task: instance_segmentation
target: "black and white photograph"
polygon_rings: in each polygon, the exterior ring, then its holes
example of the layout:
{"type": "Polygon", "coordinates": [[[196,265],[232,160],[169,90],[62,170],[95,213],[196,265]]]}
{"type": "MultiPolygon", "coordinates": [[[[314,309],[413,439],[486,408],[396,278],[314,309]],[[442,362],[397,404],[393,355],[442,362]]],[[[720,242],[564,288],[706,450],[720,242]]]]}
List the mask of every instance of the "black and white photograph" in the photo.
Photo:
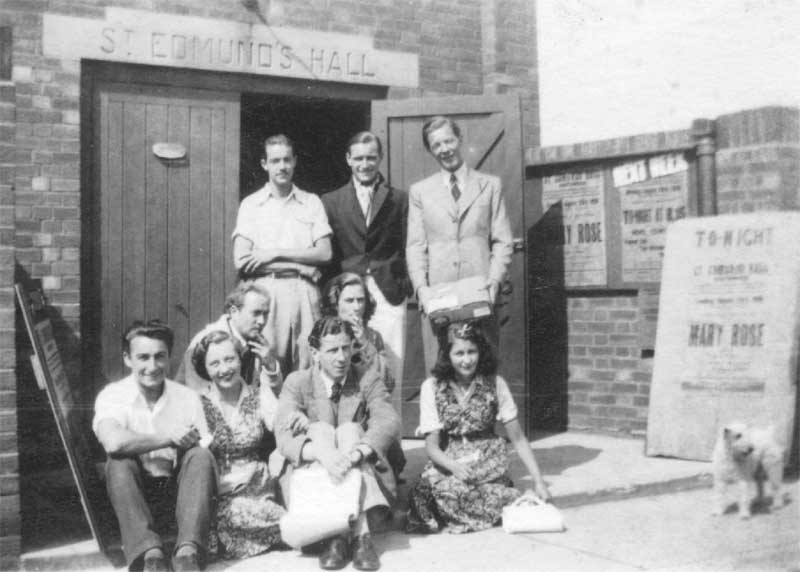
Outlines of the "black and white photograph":
{"type": "Polygon", "coordinates": [[[0,0],[0,570],[116,572],[380,570],[384,572],[800,571],[800,3],[795,0],[0,0]]]}

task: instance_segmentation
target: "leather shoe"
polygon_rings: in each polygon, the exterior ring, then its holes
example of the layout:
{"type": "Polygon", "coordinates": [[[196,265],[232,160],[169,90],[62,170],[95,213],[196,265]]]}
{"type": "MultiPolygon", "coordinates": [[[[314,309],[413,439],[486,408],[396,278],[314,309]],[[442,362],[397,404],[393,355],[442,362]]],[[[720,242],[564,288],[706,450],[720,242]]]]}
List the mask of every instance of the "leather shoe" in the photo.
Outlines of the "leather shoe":
{"type": "Polygon", "coordinates": [[[380,562],[371,539],[370,534],[364,534],[353,539],[353,565],[357,570],[368,571],[378,570],[380,566],[380,562]]]}
{"type": "Polygon", "coordinates": [[[195,552],[192,553],[174,556],[172,560],[172,570],[175,572],[196,572],[200,570],[200,566],[195,552]]]}
{"type": "Polygon", "coordinates": [[[166,559],[161,555],[156,556],[145,557],[143,563],[143,572],[168,572],[169,570],[166,559]]]}
{"type": "Polygon", "coordinates": [[[349,560],[348,542],[344,537],[338,536],[330,540],[326,549],[319,557],[319,565],[321,569],[328,570],[338,570],[346,566],[349,560]]]}

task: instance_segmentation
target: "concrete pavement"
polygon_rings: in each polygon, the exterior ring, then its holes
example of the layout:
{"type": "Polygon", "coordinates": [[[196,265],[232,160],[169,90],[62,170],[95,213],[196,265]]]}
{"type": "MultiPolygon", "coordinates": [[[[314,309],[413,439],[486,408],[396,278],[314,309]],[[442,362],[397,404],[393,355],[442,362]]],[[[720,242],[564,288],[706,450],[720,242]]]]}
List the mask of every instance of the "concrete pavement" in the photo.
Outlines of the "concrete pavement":
{"type": "MultiPolygon", "coordinates": [[[[732,514],[714,518],[710,516],[711,493],[708,463],[645,457],[643,440],[574,432],[536,438],[532,446],[554,497],[554,504],[562,509],[569,529],[563,533],[508,535],[498,528],[466,535],[407,535],[394,531],[374,536],[384,571],[453,572],[507,570],[787,570],[800,565],[800,511],[800,486],[795,482],[789,485],[792,503],[769,513],[758,513],[745,523],[732,514]]],[[[92,540],[23,555],[23,570],[114,570],[103,556],[97,553],[92,540]]],[[[291,551],[270,553],[242,561],[216,563],[209,568],[212,572],[263,570],[310,572],[319,570],[316,558],[291,551]]],[[[404,441],[409,463],[404,474],[411,481],[426,461],[422,441],[404,441]]],[[[512,464],[512,475],[520,487],[526,484],[520,464],[512,464]]]]}

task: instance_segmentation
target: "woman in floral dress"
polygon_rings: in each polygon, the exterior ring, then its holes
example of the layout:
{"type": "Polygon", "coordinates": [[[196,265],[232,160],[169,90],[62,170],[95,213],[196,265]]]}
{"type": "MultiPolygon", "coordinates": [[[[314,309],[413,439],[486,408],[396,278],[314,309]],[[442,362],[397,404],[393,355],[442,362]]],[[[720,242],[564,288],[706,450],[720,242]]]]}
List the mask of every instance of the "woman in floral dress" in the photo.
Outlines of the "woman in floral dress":
{"type": "Polygon", "coordinates": [[[205,336],[197,346],[192,357],[197,372],[205,379],[213,382],[201,398],[209,430],[214,437],[209,447],[216,459],[219,467],[219,485],[217,511],[211,530],[209,553],[226,559],[249,557],[266,551],[280,542],[279,520],[286,512],[276,499],[277,481],[269,472],[267,460],[274,443],[270,432],[272,421],[269,407],[263,407],[259,389],[250,387],[244,383],[240,374],[241,363],[233,340],[227,332],[215,331],[205,336]]]}
{"type": "Polygon", "coordinates": [[[515,488],[508,474],[509,464],[506,440],[493,432],[496,421],[503,422],[509,439],[532,478],[534,492],[543,499],[550,497],[531,449],[523,434],[517,418],[517,409],[504,378],[496,375],[496,360],[485,336],[476,323],[467,322],[450,325],[441,341],[438,360],[432,371],[433,376],[422,383],[420,397],[420,425],[418,431],[425,435],[426,450],[429,460],[419,479],[412,487],[409,498],[408,532],[430,533],[445,530],[452,533],[476,531],[492,527],[500,520],[503,507],[514,501],[521,493],[515,488]]]}

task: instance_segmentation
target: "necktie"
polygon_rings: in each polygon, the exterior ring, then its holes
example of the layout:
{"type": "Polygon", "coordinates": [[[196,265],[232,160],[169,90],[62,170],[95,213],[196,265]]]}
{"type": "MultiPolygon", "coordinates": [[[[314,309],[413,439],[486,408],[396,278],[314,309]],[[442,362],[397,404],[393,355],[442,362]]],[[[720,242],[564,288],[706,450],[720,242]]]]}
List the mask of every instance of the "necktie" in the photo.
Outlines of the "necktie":
{"type": "Polygon", "coordinates": [[[341,395],[342,389],[341,383],[334,383],[331,388],[331,396],[330,398],[333,403],[338,403],[340,399],[341,395]]]}
{"type": "Polygon", "coordinates": [[[366,194],[367,204],[366,209],[364,214],[365,214],[366,225],[369,226],[372,216],[372,202],[374,194],[374,188],[369,188],[366,194]]]}
{"type": "Polygon", "coordinates": [[[455,201],[457,202],[461,194],[460,188],[459,188],[456,175],[452,173],[450,180],[451,189],[451,193],[455,201]]]}
{"type": "Polygon", "coordinates": [[[253,382],[255,373],[255,356],[254,352],[247,349],[241,357],[241,375],[246,384],[250,384],[253,382]]]}

